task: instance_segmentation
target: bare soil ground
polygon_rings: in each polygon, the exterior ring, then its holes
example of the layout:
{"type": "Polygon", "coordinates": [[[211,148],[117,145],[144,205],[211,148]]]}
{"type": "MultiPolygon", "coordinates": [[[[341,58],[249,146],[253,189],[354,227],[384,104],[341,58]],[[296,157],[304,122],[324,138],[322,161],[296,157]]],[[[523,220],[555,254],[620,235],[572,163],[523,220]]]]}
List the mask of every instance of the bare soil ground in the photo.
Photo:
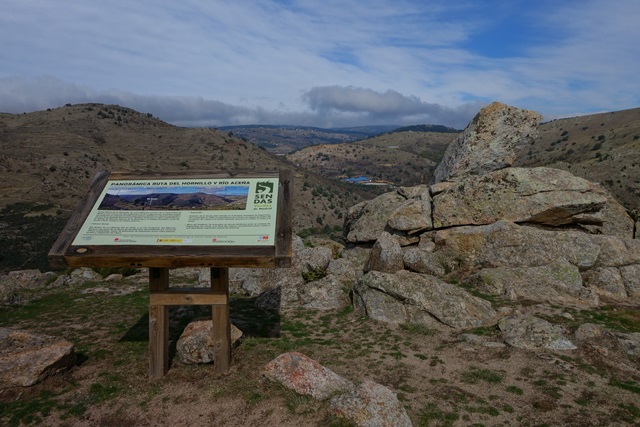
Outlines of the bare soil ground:
{"type": "MultiPolygon", "coordinates": [[[[0,326],[14,327],[63,337],[76,344],[79,362],[71,371],[29,388],[0,386],[0,425],[95,426],[181,426],[348,426],[328,413],[328,403],[301,396],[265,379],[260,372],[265,364],[287,351],[300,351],[355,383],[370,379],[393,389],[405,406],[415,426],[545,426],[567,426],[640,425],[640,363],[624,355],[609,338],[586,344],[574,352],[525,351],[494,344],[470,343],[460,340],[458,333],[446,328],[409,325],[392,327],[368,319],[349,309],[338,312],[297,311],[281,313],[259,311],[251,298],[235,297],[231,305],[232,320],[246,335],[234,352],[230,374],[216,375],[211,365],[183,365],[174,355],[169,372],[162,381],[148,381],[148,305],[147,276],[141,273],[118,282],[89,283],[72,287],[48,289],[24,296],[23,303],[0,310],[0,326]]],[[[619,308],[589,313],[533,304],[519,309],[566,320],[568,329],[585,320],[595,321],[636,332],[640,323],[637,308],[619,308]]],[[[205,308],[179,307],[171,312],[171,338],[174,343],[185,325],[194,318],[208,315],[205,308]]],[[[487,343],[500,343],[499,331],[491,327],[470,331],[487,343]]]]}

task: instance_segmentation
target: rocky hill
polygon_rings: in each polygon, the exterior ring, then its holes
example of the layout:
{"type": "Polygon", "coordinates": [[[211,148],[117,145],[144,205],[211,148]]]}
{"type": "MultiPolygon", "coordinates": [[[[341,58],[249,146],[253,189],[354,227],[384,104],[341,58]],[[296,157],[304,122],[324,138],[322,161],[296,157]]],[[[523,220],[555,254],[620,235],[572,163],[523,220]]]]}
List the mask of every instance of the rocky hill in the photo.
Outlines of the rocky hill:
{"type": "MultiPolygon", "coordinates": [[[[539,125],[537,136],[516,152],[515,166],[546,166],[566,170],[580,177],[601,183],[630,211],[640,210],[640,108],[629,110],[589,115],[551,121],[539,125]]],[[[414,185],[429,182],[447,147],[457,137],[455,133],[423,132],[418,126],[414,130],[393,132],[364,140],[339,144],[324,144],[304,148],[285,157],[292,162],[323,175],[336,178],[364,176],[396,185],[414,185]]]]}
{"type": "Polygon", "coordinates": [[[35,267],[46,269],[46,253],[83,195],[96,172],[121,170],[166,171],[194,170],[217,171],[268,170],[290,168],[294,170],[294,227],[297,232],[314,228],[340,234],[344,213],[349,206],[372,196],[365,190],[332,180],[295,166],[283,159],[227,133],[209,129],[182,128],[170,125],[150,115],[115,105],[88,104],[73,105],[25,114],[0,114],[0,237],[6,246],[0,257],[0,269],[35,267]]]}
{"type": "Polygon", "coordinates": [[[442,157],[445,149],[455,135],[451,133],[402,131],[389,133],[363,140],[340,144],[324,144],[307,147],[285,156],[292,163],[325,176],[337,179],[363,176],[380,183],[391,185],[414,185],[428,182],[442,157]]]}
{"type": "Polygon", "coordinates": [[[546,166],[566,170],[577,176],[601,183],[629,210],[640,211],[640,108],[557,120],[542,124],[539,128],[539,137],[528,146],[522,148],[518,151],[516,165],[521,166],[546,166]]]}
{"type": "Polygon", "coordinates": [[[264,148],[277,155],[284,155],[311,145],[349,142],[367,138],[393,130],[397,126],[389,125],[367,126],[343,128],[321,128],[305,126],[265,125],[250,125],[246,126],[226,126],[219,129],[230,132],[246,141],[264,148]]]}

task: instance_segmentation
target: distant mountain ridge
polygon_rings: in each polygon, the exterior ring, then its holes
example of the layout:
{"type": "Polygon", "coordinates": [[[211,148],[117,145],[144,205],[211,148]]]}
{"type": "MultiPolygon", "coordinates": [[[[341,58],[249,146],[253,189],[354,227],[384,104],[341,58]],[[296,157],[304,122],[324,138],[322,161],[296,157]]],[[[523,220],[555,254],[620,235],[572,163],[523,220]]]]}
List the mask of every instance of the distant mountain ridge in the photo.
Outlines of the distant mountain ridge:
{"type": "Polygon", "coordinates": [[[249,125],[225,126],[217,128],[222,131],[228,131],[232,134],[278,155],[284,155],[311,146],[322,144],[328,144],[347,143],[376,137],[380,135],[411,131],[420,132],[453,133],[460,132],[459,130],[441,125],[424,124],[401,127],[397,125],[375,125],[334,128],[325,128],[306,126],[282,125],[249,125]]]}
{"type": "Polygon", "coordinates": [[[446,126],[442,125],[424,124],[415,125],[400,127],[390,132],[390,133],[401,132],[409,132],[407,131],[416,132],[427,132],[450,133],[460,133],[461,130],[446,126]]]}
{"type": "Polygon", "coordinates": [[[239,126],[227,126],[216,128],[222,131],[229,131],[229,135],[233,135],[262,148],[277,155],[284,155],[311,145],[343,143],[365,139],[395,129],[396,125],[367,126],[344,128],[324,128],[305,126],[281,125],[243,125],[239,126]]]}

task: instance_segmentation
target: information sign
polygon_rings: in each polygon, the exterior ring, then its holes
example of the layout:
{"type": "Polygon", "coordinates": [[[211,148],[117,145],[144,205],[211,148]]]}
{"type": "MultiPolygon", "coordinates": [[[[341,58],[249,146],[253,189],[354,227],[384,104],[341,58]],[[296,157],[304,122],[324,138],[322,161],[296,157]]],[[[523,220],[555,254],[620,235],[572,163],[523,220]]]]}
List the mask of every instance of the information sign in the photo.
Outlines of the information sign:
{"type": "Polygon", "coordinates": [[[97,175],[81,203],[49,253],[50,262],[55,267],[125,267],[180,267],[193,266],[216,267],[285,267],[290,265],[292,228],[291,207],[292,174],[290,170],[254,172],[180,172],[155,174],[143,172],[102,172],[97,175]]]}
{"type": "Polygon", "coordinates": [[[278,177],[256,178],[149,180],[109,180],[72,244],[77,245],[154,245],[225,246],[250,245],[263,246],[274,245],[279,181],[278,177]]]}

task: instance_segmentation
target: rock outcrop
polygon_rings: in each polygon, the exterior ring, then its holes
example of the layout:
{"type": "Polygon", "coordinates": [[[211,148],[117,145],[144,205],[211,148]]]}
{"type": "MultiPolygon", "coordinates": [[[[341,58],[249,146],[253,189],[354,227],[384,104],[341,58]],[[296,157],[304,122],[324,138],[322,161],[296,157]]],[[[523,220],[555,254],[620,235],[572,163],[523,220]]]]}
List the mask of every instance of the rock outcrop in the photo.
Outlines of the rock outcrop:
{"type": "Polygon", "coordinates": [[[601,211],[607,201],[607,194],[603,187],[558,169],[540,167],[531,169],[523,168],[508,168],[478,176],[464,177],[447,190],[435,196],[433,218],[435,228],[466,225],[483,225],[492,223],[502,219],[518,223],[531,223],[558,226],[569,224],[601,225],[604,219],[596,213],[601,211]]]}
{"type": "Polygon", "coordinates": [[[354,303],[357,309],[362,311],[372,318],[390,323],[400,323],[432,324],[434,319],[453,328],[469,328],[494,324],[497,316],[488,301],[473,296],[459,287],[442,281],[432,276],[414,273],[403,270],[393,274],[372,271],[366,274],[354,287],[354,303]]]}
{"type": "Polygon", "coordinates": [[[512,168],[518,147],[533,142],[541,116],[537,113],[494,103],[482,109],[461,135],[449,146],[430,186],[403,187],[349,208],[345,220],[344,239],[350,247],[341,251],[341,259],[328,261],[329,277],[302,284],[298,278],[265,293],[259,299],[259,303],[274,306],[277,300],[283,306],[329,309],[339,307],[346,302],[337,290],[337,284],[353,288],[352,302],[357,309],[372,318],[394,324],[408,323],[437,324],[459,329],[495,324],[499,316],[488,301],[473,295],[483,294],[511,300],[595,308],[603,301],[640,302],[640,244],[634,238],[634,221],[602,186],[556,168],[512,168]]]}
{"type": "Polygon", "coordinates": [[[599,302],[598,294],[593,290],[583,285],[583,280],[579,270],[575,265],[563,262],[559,262],[537,267],[506,268],[508,267],[482,269],[477,276],[478,287],[491,294],[505,296],[513,301],[522,300],[544,302],[555,304],[572,304],[586,306],[597,306],[599,302]]]}
{"type": "Polygon", "coordinates": [[[468,290],[491,294],[512,300],[589,307],[599,306],[600,299],[631,302],[640,302],[640,246],[634,236],[634,221],[601,185],[553,168],[510,168],[515,158],[516,148],[533,140],[540,115],[495,103],[482,109],[465,131],[449,148],[430,186],[404,187],[353,207],[348,213],[344,230],[345,240],[356,245],[373,245],[364,275],[354,286],[354,306],[369,316],[388,323],[427,323],[435,321],[459,329],[492,323],[497,316],[487,302],[471,295],[468,290]],[[465,282],[465,288],[449,283],[452,278],[465,282]]]}
{"type": "Polygon", "coordinates": [[[386,229],[389,218],[407,198],[395,192],[390,193],[386,193],[372,200],[362,202],[348,209],[345,221],[345,240],[348,242],[372,242],[376,241],[381,232],[386,229]]]}
{"type": "Polygon", "coordinates": [[[528,144],[538,135],[537,126],[542,119],[541,115],[533,111],[519,109],[497,102],[482,108],[459,137],[448,146],[444,156],[434,173],[433,183],[452,180],[469,175],[480,175],[511,166],[516,159],[516,153],[518,148],[528,144]]]}

